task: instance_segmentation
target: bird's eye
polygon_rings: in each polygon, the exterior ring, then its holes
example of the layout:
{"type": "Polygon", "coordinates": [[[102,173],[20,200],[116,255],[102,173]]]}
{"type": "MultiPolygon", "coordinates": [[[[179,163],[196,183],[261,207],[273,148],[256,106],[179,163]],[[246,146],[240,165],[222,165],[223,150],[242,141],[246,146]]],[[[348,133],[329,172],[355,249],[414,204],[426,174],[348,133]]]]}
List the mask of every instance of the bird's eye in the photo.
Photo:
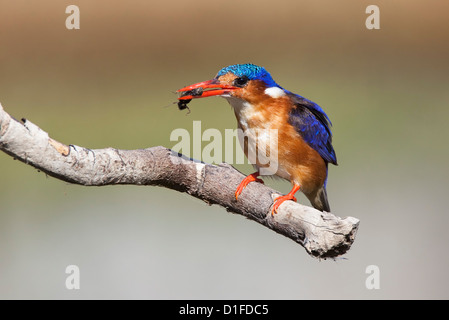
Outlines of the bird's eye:
{"type": "Polygon", "coordinates": [[[234,80],[234,85],[238,87],[243,87],[247,84],[249,80],[247,76],[241,76],[243,77],[239,77],[234,80]]]}

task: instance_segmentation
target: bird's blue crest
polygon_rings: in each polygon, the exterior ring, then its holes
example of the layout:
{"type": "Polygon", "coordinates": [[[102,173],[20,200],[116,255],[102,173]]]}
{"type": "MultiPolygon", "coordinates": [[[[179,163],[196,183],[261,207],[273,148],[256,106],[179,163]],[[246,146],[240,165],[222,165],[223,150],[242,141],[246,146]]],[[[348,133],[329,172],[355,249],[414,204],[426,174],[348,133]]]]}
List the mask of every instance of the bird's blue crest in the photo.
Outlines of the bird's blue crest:
{"type": "Polygon", "coordinates": [[[219,71],[216,77],[217,78],[229,72],[234,74],[239,77],[245,76],[252,80],[261,80],[265,82],[268,87],[278,86],[272,78],[270,74],[262,67],[252,64],[236,64],[224,68],[219,71]]]}

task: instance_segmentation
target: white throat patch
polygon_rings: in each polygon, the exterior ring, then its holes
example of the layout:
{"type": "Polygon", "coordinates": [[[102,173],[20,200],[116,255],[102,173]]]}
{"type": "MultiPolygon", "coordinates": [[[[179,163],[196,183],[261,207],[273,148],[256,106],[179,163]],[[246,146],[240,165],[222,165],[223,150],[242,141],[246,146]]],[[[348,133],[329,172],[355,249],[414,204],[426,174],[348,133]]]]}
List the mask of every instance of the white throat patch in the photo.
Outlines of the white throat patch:
{"type": "Polygon", "coordinates": [[[266,94],[273,98],[278,98],[283,96],[286,95],[286,94],[283,89],[282,89],[278,87],[268,87],[270,88],[266,88],[264,92],[266,94]]]}

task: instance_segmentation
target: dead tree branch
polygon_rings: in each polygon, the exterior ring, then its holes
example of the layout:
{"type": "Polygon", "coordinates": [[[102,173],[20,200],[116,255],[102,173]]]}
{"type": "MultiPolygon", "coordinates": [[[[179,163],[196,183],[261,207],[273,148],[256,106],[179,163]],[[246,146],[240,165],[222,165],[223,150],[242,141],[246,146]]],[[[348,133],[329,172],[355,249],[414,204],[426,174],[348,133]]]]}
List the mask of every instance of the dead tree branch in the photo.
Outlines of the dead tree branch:
{"type": "Polygon", "coordinates": [[[212,165],[189,159],[162,146],[136,150],[120,150],[113,148],[97,149],[93,150],[73,145],[66,145],[50,138],[46,132],[27,120],[17,121],[4,111],[0,104],[0,150],[17,159],[40,170],[53,177],[68,182],[88,186],[99,186],[119,184],[146,185],[160,186],[187,193],[211,205],[218,204],[230,212],[240,214],[265,226],[299,243],[312,256],[320,258],[332,258],[344,254],[353,243],[358,227],[359,221],[352,217],[340,218],[330,213],[321,212],[309,207],[290,201],[283,203],[277,215],[270,214],[274,198],[279,195],[276,191],[258,183],[252,183],[245,189],[237,202],[234,195],[235,189],[245,176],[228,164],[212,165]]]}

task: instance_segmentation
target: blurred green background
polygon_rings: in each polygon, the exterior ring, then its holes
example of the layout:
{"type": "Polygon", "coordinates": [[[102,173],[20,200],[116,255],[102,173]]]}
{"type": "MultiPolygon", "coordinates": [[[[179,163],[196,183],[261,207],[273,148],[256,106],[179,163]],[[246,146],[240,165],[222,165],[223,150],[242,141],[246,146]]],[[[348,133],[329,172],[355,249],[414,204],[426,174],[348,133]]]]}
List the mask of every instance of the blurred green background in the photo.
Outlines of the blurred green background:
{"type": "MultiPolygon", "coordinates": [[[[331,118],[339,166],[329,168],[328,198],[335,215],[356,217],[362,221],[353,247],[343,259],[320,261],[310,258],[298,244],[248,220],[169,189],[136,186],[82,187],[58,181],[2,153],[0,159],[0,299],[146,298],[151,299],[335,299],[449,299],[448,216],[447,203],[449,116],[449,44],[448,1],[229,1],[225,2],[199,1],[47,1],[1,0],[0,4],[0,103],[13,117],[29,119],[61,142],[92,148],[112,147],[130,149],[161,145],[173,147],[169,134],[178,127],[191,130],[193,120],[202,120],[202,128],[236,128],[235,116],[225,100],[215,98],[193,101],[189,116],[177,109],[175,90],[190,83],[211,79],[219,69],[230,64],[251,62],[266,67],[279,84],[320,104],[331,118]],[[81,274],[81,289],[69,291],[65,286],[65,266],[78,264],[81,274]],[[81,9],[80,31],[65,29],[65,8],[73,3],[81,9]],[[366,7],[372,3],[380,6],[380,30],[365,29],[366,7]],[[380,290],[368,290],[365,284],[369,264],[380,268],[380,290]]],[[[285,193],[291,188],[289,182],[266,180],[269,185],[285,193]]],[[[250,165],[235,165],[241,172],[250,173],[250,165]]],[[[302,194],[298,201],[309,204],[302,194]]]]}

